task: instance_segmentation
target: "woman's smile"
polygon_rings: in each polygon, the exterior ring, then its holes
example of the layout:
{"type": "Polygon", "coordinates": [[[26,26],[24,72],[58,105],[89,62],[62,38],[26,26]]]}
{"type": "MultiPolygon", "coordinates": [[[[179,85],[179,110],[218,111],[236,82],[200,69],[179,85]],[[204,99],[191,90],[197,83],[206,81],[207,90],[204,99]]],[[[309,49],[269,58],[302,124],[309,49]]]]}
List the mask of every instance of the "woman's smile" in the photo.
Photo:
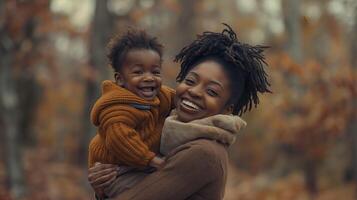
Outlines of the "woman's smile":
{"type": "Polygon", "coordinates": [[[199,106],[193,102],[185,99],[182,99],[179,104],[180,108],[183,112],[193,113],[200,112],[200,110],[201,110],[199,106]]]}

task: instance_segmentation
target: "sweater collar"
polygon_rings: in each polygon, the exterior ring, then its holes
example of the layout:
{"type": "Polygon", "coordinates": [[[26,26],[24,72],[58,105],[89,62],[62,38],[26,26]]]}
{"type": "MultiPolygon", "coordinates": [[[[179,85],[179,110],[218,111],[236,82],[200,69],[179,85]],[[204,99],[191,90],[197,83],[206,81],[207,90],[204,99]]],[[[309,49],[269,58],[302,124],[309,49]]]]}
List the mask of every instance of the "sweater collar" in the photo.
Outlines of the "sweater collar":
{"type": "Polygon", "coordinates": [[[99,115],[103,109],[104,109],[113,105],[124,104],[126,104],[135,107],[147,108],[151,108],[153,106],[159,106],[160,102],[159,98],[155,97],[152,101],[149,101],[139,97],[133,93],[126,89],[117,85],[116,83],[112,81],[107,80],[102,83],[102,95],[96,102],[93,107],[91,111],[91,120],[94,125],[98,125],[99,123],[99,115]]]}
{"type": "Polygon", "coordinates": [[[246,122],[238,116],[220,114],[211,116],[206,118],[200,119],[185,123],[177,120],[177,116],[173,111],[173,114],[166,119],[162,132],[160,152],[165,155],[175,148],[183,144],[196,139],[202,138],[214,140],[218,141],[228,146],[234,143],[236,136],[240,129],[246,127],[246,122]]]}

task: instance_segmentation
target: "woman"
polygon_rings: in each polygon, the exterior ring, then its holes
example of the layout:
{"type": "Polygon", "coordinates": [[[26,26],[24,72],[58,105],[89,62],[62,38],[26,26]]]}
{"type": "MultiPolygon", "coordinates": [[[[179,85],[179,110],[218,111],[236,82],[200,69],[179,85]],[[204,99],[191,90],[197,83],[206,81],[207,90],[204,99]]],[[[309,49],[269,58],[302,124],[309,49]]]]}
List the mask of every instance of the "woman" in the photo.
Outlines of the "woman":
{"type": "MultiPolygon", "coordinates": [[[[221,33],[205,32],[189,45],[182,49],[180,53],[176,56],[175,61],[181,62],[181,70],[177,78],[179,83],[176,89],[176,110],[175,119],[180,122],[189,124],[199,120],[208,120],[215,115],[222,114],[229,118],[227,114],[240,115],[251,109],[253,104],[257,106],[259,102],[258,93],[270,92],[266,73],[263,67],[266,63],[262,54],[265,47],[248,45],[239,42],[233,30],[228,26],[221,33]]],[[[162,168],[152,173],[146,174],[143,179],[116,197],[118,199],[223,199],[228,160],[226,149],[227,145],[221,137],[212,139],[210,134],[199,134],[199,137],[194,138],[171,150],[166,157],[166,161],[162,168]]],[[[97,193],[114,181],[117,174],[116,166],[104,164],[99,164],[89,169],[89,181],[97,193]]],[[[212,123],[210,125],[220,127],[219,123],[212,123]]]]}

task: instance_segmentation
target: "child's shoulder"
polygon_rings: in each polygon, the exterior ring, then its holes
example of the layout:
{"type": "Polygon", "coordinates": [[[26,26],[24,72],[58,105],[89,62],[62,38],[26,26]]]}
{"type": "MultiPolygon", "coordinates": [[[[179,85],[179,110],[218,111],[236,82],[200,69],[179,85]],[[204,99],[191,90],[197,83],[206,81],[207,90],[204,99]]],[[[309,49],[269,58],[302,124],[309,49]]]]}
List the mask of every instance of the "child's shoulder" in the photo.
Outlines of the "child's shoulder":
{"type": "Polygon", "coordinates": [[[114,81],[108,80],[104,80],[102,83],[102,92],[103,94],[107,92],[112,91],[112,90],[120,88],[121,87],[117,85],[114,81]]]}
{"type": "Polygon", "coordinates": [[[161,91],[164,95],[169,96],[170,96],[170,97],[175,95],[175,93],[176,93],[174,89],[168,86],[164,85],[161,86],[161,91]]]}
{"type": "Polygon", "coordinates": [[[128,94],[127,90],[117,85],[114,81],[106,80],[102,82],[102,92],[100,96],[95,102],[92,108],[92,112],[95,111],[101,111],[105,109],[109,109],[112,107],[114,107],[119,110],[124,109],[124,110],[131,106],[130,105],[131,101],[134,101],[135,99],[134,95],[132,95],[128,94]]]}
{"type": "Polygon", "coordinates": [[[160,102],[160,110],[163,116],[168,116],[168,115],[175,106],[174,103],[174,97],[176,93],[177,92],[173,89],[167,86],[164,85],[161,87],[161,91],[159,96],[160,102]]]}

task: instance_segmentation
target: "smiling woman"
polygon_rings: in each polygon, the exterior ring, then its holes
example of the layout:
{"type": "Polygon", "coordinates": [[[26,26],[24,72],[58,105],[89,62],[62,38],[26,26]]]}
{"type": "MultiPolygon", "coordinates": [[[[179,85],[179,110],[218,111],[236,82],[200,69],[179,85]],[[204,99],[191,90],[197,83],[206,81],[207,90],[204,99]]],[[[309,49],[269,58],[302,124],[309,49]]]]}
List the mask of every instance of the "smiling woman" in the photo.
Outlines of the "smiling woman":
{"type": "Polygon", "coordinates": [[[181,70],[177,78],[179,83],[176,89],[175,101],[176,109],[166,120],[162,130],[160,152],[166,155],[165,162],[155,171],[142,171],[138,169],[129,171],[117,170],[115,165],[97,164],[89,170],[89,180],[95,191],[102,191],[107,196],[123,200],[128,199],[143,200],[141,199],[172,200],[195,199],[211,199],[215,200],[223,198],[227,174],[227,154],[226,147],[233,143],[236,135],[241,127],[245,126],[245,122],[235,115],[240,115],[259,103],[258,93],[270,92],[266,74],[264,70],[265,63],[263,53],[264,47],[245,44],[239,42],[233,30],[228,26],[221,33],[205,32],[178,54],[175,60],[181,62],[181,70]]]}

